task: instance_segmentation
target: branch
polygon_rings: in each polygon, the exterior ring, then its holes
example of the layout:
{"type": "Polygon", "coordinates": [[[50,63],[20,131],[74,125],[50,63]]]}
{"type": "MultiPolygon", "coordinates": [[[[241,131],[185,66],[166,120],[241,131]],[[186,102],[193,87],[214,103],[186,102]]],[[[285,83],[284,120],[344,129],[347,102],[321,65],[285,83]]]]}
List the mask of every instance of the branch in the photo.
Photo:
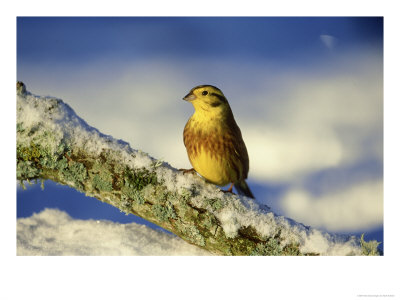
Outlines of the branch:
{"type": "Polygon", "coordinates": [[[26,180],[48,179],[72,187],[85,194],[112,205],[127,213],[135,214],[172,232],[188,242],[218,255],[378,255],[376,241],[367,243],[352,236],[336,235],[322,232],[277,215],[251,199],[221,192],[217,186],[206,183],[198,175],[184,174],[166,163],[155,159],[140,151],[132,149],[128,143],[103,134],[96,129],[90,126],[60,99],[36,96],[27,92],[23,83],[17,82],[17,178],[22,183],[26,180]]]}

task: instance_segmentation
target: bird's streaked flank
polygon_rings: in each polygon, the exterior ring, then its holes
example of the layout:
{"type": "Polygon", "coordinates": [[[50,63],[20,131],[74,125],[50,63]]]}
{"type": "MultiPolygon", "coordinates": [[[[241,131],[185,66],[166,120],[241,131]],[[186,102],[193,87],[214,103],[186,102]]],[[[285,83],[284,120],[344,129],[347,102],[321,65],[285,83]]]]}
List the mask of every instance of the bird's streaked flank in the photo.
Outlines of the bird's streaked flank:
{"type": "Polygon", "coordinates": [[[241,132],[235,120],[231,109],[227,100],[221,90],[214,86],[210,85],[200,85],[193,88],[183,99],[193,104],[195,111],[187,123],[184,130],[183,136],[189,159],[195,171],[208,181],[217,185],[223,186],[232,183],[227,191],[231,192],[234,185],[239,194],[254,198],[254,197],[245,180],[247,177],[249,169],[249,160],[247,150],[242,137],[241,132]]]}

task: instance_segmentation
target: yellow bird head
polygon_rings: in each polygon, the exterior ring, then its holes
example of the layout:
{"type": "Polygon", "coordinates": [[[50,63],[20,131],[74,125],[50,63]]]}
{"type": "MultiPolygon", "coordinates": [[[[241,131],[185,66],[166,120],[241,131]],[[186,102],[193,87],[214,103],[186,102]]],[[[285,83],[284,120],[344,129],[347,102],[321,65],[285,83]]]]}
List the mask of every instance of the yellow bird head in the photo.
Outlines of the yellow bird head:
{"type": "Polygon", "coordinates": [[[214,86],[210,85],[200,85],[193,88],[183,99],[191,103],[194,107],[197,112],[206,112],[210,114],[222,114],[231,110],[228,102],[224,95],[220,89],[214,86]]]}

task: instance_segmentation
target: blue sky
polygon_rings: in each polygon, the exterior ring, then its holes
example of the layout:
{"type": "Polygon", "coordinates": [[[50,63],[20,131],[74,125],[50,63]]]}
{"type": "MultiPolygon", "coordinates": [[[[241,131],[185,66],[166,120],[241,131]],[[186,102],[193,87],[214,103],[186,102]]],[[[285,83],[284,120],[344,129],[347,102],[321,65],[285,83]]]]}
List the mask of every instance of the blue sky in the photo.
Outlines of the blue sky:
{"type": "MultiPolygon", "coordinates": [[[[182,129],[194,109],[180,99],[195,85],[207,83],[220,87],[227,97],[240,127],[250,155],[249,181],[258,201],[267,203],[276,211],[306,224],[336,232],[373,233],[374,238],[382,240],[383,200],[383,18],[230,18],[37,18],[17,18],[17,77],[26,83],[28,90],[35,94],[57,96],[70,104],[83,119],[103,132],[127,141],[135,148],[139,148],[158,158],[162,158],[178,168],[190,167],[182,141],[182,129]]],[[[49,183],[43,192],[37,186],[26,191],[17,190],[17,216],[27,216],[46,207],[59,207],[78,218],[106,218],[121,222],[138,221],[133,217],[128,217],[105,204],[99,204],[68,189],[49,183]]]]}
{"type": "Polygon", "coordinates": [[[34,18],[18,18],[18,60],[40,62],[61,61],[76,64],[107,56],[134,59],[141,59],[149,57],[167,57],[171,58],[190,57],[218,58],[222,56],[230,56],[244,60],[284,60],[288,63],[317,56],[323,56],[323,45],[318,37],[322,34],[328,34],[340,39],[341,51],[351,48],[359,48],[367,46],[382,46],[383,32],[383,18],[320,18],[291,17],[283,18],[276,17],[266,18],[256,17],[190,18],[186,17],[178,18],[167,17],[163,18],[142,17],[138,18],[115,18],[111,17],[101,18],[41,18],[34,18]]]}

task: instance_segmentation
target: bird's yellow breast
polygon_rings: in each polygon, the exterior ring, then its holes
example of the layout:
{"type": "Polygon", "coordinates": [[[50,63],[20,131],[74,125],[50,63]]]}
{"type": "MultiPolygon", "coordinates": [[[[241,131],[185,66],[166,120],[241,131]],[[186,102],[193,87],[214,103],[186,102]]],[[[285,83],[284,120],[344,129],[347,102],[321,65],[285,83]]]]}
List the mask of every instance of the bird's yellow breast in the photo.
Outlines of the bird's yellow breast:
{"type": "Polygon", "coordinates": [[[239,173],[236,166],[232,164],[231,152],[234,151],[226,139],[226,130],[219,120],[208,117],[204,118],[204,115],[195,113],[186,125],[184,132],[184,140],[187,150],[189,159],[193,167],[199,174],[210,182],[222,186],[232,182],[236,182],[239,178],[239,173]]]}
{"type": "Polygon", "coordinates": [[[202,176],[209,181],[215,184],[223,186],[233,181],[229,171],[227,167],[227,161],[222,158],[224,157],[218,157],[202,147],[198,153],[191,155],[189,153],[189,158],[192,165],[195,170],[202,176]]]}

